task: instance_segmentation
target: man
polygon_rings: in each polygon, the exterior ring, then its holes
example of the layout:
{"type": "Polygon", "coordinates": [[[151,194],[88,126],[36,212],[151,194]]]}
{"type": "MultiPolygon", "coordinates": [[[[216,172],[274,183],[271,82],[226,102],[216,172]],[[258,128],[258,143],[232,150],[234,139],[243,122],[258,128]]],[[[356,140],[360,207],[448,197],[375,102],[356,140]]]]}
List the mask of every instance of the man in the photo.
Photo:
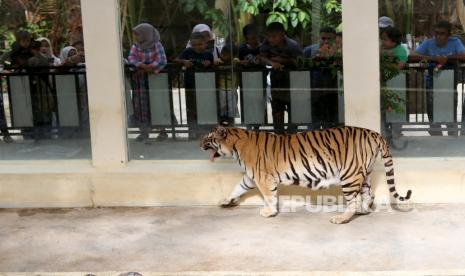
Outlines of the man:
{"type": "MultiPolygon", "coordinates": [[[[412,61],[426,61],[432,63],[436,63],[438,68],[453,61],[465,61],[465,48],[459,38],[451,36],[451,29],[452,27],[450,23],[446,21],[439,21],[434,28],[434,38],[426,40],[416,49],[414,54],[410,55],[409,59],[412,61]]],[[[433,113],[433,103],[432,78],[433,70],[430,69],[426,80],[427,96],[427,111],[429,120],[434,122],[433,113]]],[[[441,135],[441,131],[430,131],[430,135],[441,135]]],[[[433,124],[434,127],[439,127],[439,124],[433,124]]],[[[457,132],[449,132],[449,134],[453,134],[457,132]]]]}
{"type": "Polygon", "coordinates": [[[451,29],[452,27],[450,23],[446,21],[441,21],[436,24],[434,31],[434,38],[426,40],[415,50],[415,54],[411,55],[410,58],[413,61],[419,61],[424,60],[444,65],[450,61],[465,61],[465,48],[459,38],[451,36],[451,29]]]}
{"type": "Polygon", "coordinates": [[[320,30],[320,39],[319,43],[313,44],[304,48],[303,52],[305,58],[313,58],[321,55],[325,55],[329,50],[333,48],[334,40],[335,42],[336,33],[335,29],[331,27],[325,27],[320,30]]]}
{"type": "MultiPolygon", "coordinates": [[[[323,65],[318,68],[313,68],[311,74],[312,100],[312,120],[321,124],[334,123],[338,123],[338,105],[337,82],[337,77],[332,71],[332,69],[324,65],[323,65]]],[[[331,27],[325,27],[320,30],[320,42],[306,47],[304,50],[304,57],[307,58],[317,59],[321,61],[329,60],[335,56],[339,49],[335,43],[336,33],[335,29],[331,27]]]]}
{"type": "MultiPolygon", "coordinates": [[[[287,37],[285,30],[282,24],[277,22],[273,22],[266,27],[266,39],[260,47],[260,57],[262,63],[273,67],[270,73],[271,85],[271,89],[272,101],[271,101],[273,121],[275,132],[280,134],[284,132],[284,127],[285,111],[290,112],[290,85],[289,70],[296,66],[297,57],[302,56],[302,51],[297,42],[287,37]]],[[[294,131],[292,127],[287,129],[288,132],[294,131]]]]}

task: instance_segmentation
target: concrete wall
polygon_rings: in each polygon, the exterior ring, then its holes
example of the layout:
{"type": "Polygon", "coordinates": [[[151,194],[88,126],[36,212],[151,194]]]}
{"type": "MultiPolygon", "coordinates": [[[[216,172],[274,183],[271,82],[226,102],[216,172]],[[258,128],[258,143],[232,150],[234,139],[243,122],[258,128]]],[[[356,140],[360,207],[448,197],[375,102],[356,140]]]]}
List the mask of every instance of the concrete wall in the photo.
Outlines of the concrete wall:
{"type": "MultiPolygon", "coordinates": [[[[214,205],[229,195],[233,187],[243,176],[235,162],[227,160],[211,163],[204,161],[160,162],[133,162],[124,168],[108,170],[96,169],[87,161],[59,165],[43,162],[38,166],[34,164],[14,164],[0,170],[2,177],[0,184],[0,207],[8,208],[29,207],[85,207],[108,206],[175,206],[198,205],[214,205]]],[[[465,163],[459,160],[394,159],[397,191],[403,196],[408,188],[413,190],[412,203],[450,203],[465,202],[465,163]]],[[[388,191],[383,169],[379,164],[375,170],[373,181],[377,202],[386,202],[388,191]]],[[[340,195],[340,188],[311,192],[307,189],[296,187],[288,187],[280,186],[280,195],[340,195]]],[[[262,204],[261,198],[252,192],[242,203],[248,205],[262,204]]]]}

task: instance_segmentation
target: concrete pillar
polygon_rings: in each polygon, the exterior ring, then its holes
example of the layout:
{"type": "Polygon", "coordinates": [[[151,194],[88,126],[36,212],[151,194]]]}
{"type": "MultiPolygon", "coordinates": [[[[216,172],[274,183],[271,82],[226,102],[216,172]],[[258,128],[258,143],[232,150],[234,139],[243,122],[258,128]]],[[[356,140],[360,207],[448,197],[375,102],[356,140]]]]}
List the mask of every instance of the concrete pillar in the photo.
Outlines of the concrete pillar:
{"type": "Polygon", "coordinates": [[[376,131],[380,131],[380,84],[379,61],[378,7],[378,1],[374,0],[342,0],[343,38],[343,60],[345,121],[346,125],[358,126],[368,128],[376,131]]]}
{"type": "Polygon", "coordinates": [[[126,114],[125,105],[121,42],[120,21],[120,14],[117,0],[81,0],[82,15],[85,46],[90,119],[92,155],[92,162],[95,167],[111,167],[125,165],[128,159],[127,148],[126,122],[125,118],[126,114]]]}

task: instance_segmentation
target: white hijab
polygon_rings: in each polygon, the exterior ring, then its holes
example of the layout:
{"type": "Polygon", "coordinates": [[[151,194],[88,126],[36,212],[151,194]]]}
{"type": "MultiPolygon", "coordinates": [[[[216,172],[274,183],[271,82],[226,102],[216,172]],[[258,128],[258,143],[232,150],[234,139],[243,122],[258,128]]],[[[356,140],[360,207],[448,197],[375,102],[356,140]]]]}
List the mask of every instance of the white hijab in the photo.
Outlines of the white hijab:
{"type": "Polygon", "coordinates": [[[60,53],[60,59],[62,64],[65,63],[66,59],[68,58],[69,52],[73,50],[77,53],[77,49],[76,48],[71,46],[66,46],[68,47],[63,48],[60,53]]]}
{"type": "MultiPolygon", "coordinates": [[[[204,32],[208,32],[210,35],[211,40],[215,40],[216,39],[216,35],[215,33],[211,31],[211,29],[208,25],[204,24],[196,24],[192,30],[192,33],[199,32],[203,33],[204,32]]],[[[214,43],[214,48],[213,55],[215,60],[219,58],[219,53],[221,50],[216,45],[216,43],[214,43]]],[[[189,40],[186,46],[186,48],[190,48],[191,47],[191,43],[190,40],[189,40]]]]}
{"type": "Polygon", "coordinates": [[[36,39],[36,41],[41,42],[46,41],[48,43],[49,47],[49,53],[47,54],[47,58],[53,58],[53,65],[55,66],[59,66],[61,64],[61,60],[57,57],[54,55],[51,42],[48,38],[44,37],[39,37],[41,38],[36,39]]]}

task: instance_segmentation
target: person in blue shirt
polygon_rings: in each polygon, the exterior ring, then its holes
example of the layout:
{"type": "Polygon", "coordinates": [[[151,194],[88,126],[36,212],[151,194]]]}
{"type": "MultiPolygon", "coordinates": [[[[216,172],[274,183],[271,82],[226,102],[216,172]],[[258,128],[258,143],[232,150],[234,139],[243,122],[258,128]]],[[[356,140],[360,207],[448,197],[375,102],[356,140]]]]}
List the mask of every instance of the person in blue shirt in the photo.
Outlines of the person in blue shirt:
{"type": "MultiPolygon", "coordinates": [[[[417,47],[414,54],[410,55],[409,60],[412,61],[426,61],[433,65],[429,67],[429,72],[426,78],[427,99],[427,109],[428,119],[432,122],[434,122],[433,113],[433,93],[432,89],[433,87],[432,76],[434,67],[439,68],[454,61],[465,61],[465,48],[459,38],[451,36],[451,31],[452,27],[450,23],[446,21],[440,21],[435,25],[434,32],[434,38],[426,40],[417,47]]],[[[429,131],[430,135],[435,136],[440,135],[443,133],[437,129],[433,131],[429,131]]],[[[440,128],[440,124],[437,122],[431,125],[435,128],[440,128]]],[[[457,133],[456,131],[449,131],[449,135],[453,135],[457,133]]],[[[452,127],[449,123],[447,126],[452,127]]]]}
{"type": "Polygon", "coordinates": [[[441,21],[436,24],[434,31],[434,38],[426,40],[418,46],[418,47],[415,51],[415,53],[410,56],[410,60],[415,61],[425,60],[430,62],[434,62],[440,64],[445,64],[450,61],[465,61],[465,48],[460,39],[456,37],[451,36],[451,29],[452,27],[450,23],[446,21],[441,21]]]}
{"type": "Polygon", "coordinates": [[[336,34],[336,32],[334,28],[330,27],[323,27],[320,31],[320,39],[319,43],[313,44],[308,46],[304,48],[303,53],[304,57],[307,58],[313,58],[320,55],[320,50],[322,50],[322,52],[328,51],[333,45],[335,40],[336,34]]]}

